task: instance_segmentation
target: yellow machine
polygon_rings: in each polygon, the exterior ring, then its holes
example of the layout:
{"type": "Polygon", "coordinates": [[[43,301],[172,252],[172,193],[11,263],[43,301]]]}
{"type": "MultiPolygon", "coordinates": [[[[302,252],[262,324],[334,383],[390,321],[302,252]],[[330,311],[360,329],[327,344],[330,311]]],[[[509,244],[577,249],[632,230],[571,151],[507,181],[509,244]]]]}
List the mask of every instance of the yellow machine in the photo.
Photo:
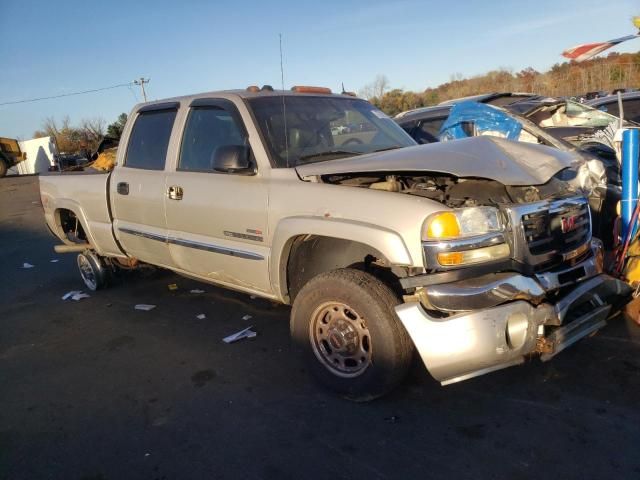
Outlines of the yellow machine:
{"type": "Polygon", "coordinates": [[[18,141],[15,139],[0,137],[0,177],[4,177],[9,169],[16,164],[26,159],[26,154],[21,151],[18,141]]]}

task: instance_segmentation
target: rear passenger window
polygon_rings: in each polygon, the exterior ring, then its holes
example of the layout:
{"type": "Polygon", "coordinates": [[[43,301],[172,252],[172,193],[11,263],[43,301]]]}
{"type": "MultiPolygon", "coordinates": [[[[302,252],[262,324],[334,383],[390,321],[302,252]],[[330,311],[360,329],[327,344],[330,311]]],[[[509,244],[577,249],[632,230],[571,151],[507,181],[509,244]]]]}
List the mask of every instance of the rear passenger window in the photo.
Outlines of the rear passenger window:
{"type": "Polygon", "coordinates": [[[423,144],[433,143],[439,141],[439,132],[442,125],[446,119],[446,117],[442,117],[438,118],[432,119],[422,121],[419,127],[414,134],[414,138],[418,143],[423,144]]]}
{"type": "Polygon", "coordinates": [[[626,120],[630,120],[636,122],[640,122],[640,100],[628,100],[624,102],[623,101],[624,116],[626,120]]]}
{"type": "Polygon", "coordinates": [[[233,145],[245,145],[246,139],[233,116],[224,108],[212,106],[192,108],[187,121],[182,142],[178,169],[189,171],[213,171],[213,161],[216,151],[219,147],[233,145]]]}
{"type": "Polygon", "coordinates": [[[174,121],[176,116],[176,109],[144,112],[140,113],[134,125],[128,145],[126,157],[124,163],[126,167],[154,170],[164,170],[168,146],[174,121]]]}
{"type": "MultiPolygon", "coordinates": [[[[605,112],[610,114],[614,116],[619,116],[619,110],[617,102],[611,102],[602,105],[598,107],[596,107],[597,109],[605,112]]],[[[626,107],[625,105],[625,109],[626,111],[626,107]]]]}

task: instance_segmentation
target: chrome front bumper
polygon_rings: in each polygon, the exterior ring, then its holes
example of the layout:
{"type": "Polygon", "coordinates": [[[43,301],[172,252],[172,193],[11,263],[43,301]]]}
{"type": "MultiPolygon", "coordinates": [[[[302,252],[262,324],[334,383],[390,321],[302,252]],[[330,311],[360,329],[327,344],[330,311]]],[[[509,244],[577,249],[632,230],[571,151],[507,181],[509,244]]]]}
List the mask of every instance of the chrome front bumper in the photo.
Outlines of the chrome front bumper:
{"type": "Polygon", "coordinates": [[[418,295],[427,304],[428,310],[419,302],[406,303],[396,307],[396,312],[412,339],[425,365],[433,377],[444,385],[454,383],[523,362],[527,355],[540,352],[542,360],[547,360],[578,340],[604,326],[613,305],[602,299],[629,296],[630,286],[601,272],[601,265],[595,256],[564,271],[539,275],[535,278],[509,273],[486,276],[476,279],[429,287],[426,295],[418,295]],[[574,289],[550,302],[548,296],[563,286],[562,278],[571,278],[570,284],[575,284],[574,289]],[[429,314],[432,309],[452,313],[448,316],[429,314]],[[578,269],[578,278],[571,272],[578,269]],[[432,308],[435,303],[442,308],[432,308]]]}
{"type": "Polygon", "coordinates": [[[450,312],[470,311],[479,309],[490,308],[514,300],[526,300],[534,304],[540,304],[548,292],[570,285],[576,285],[601,273],[602,269],[602,253],[598,243],[592,249],[593,255],[579,264],[530,276],[512,272],[493,273],[470,279],[456,282],[424,286],[418,293],[420,299],[429,309],[450,312]]]}

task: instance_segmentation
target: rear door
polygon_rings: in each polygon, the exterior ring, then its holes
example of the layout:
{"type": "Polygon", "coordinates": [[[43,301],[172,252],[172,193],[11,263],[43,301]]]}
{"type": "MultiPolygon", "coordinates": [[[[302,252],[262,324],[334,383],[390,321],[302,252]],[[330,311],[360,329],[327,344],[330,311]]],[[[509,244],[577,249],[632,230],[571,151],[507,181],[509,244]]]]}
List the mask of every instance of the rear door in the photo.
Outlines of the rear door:
{"type": "Polygon", "coordinates": [[[223,173],[214,171],[212,161],[217,150],[221,147],[232,145],[249,145],[248,135],[237,107],[229,99],[196,99],[191,103],[186,119],[175,170],[167,174],[167,189],[177,193],[166,198],[166,211],[170,250],[175,264],[179,269],[206,279],[248,290],[269,291],[268,258],[269,250],[264,241],[267,236],[267,217],[268,185],[261,171],[256,170],[240,173],[223,173]]]}
{"type": "Polygon", "coordinates": [[[127,143],[123,163],[114,169],[110,183],[110,197],[112,204],[115,234],[125,251],[131,256],[152,264],[169,267],[173,265],[167,241],[167,231],[164,207],[166,195],[166,176],[165,167],[167,156],[171,149],[171,138],[179,103],[167,103],[143,107],[138,113],[127,143]]]}

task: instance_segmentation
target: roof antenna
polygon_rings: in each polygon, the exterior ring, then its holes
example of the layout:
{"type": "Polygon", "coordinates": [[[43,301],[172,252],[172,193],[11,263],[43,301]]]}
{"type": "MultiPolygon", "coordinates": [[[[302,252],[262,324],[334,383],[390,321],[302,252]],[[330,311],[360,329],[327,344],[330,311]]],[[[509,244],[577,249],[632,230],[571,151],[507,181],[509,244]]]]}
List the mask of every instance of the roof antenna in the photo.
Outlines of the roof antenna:
{"type": "Polygon", "coordinates": [[[284,91],[284,77],[283,60],[282,39],[282,35],[280,32],[279,37],[280,60],[281,80],[282,95],[283,115],[285,143],[286,165],[288,169],[289,167],[288,137],[287,123],[286,112],[286,107],[284,91]]]}
{"type": "Polygon", "coordinates": [[[344,86],[344,82],[341,82],[341,90],[342,88],[341,94],[353,97],[356,97],[356,93],[354,92],[346,91],[344,86]]]}

